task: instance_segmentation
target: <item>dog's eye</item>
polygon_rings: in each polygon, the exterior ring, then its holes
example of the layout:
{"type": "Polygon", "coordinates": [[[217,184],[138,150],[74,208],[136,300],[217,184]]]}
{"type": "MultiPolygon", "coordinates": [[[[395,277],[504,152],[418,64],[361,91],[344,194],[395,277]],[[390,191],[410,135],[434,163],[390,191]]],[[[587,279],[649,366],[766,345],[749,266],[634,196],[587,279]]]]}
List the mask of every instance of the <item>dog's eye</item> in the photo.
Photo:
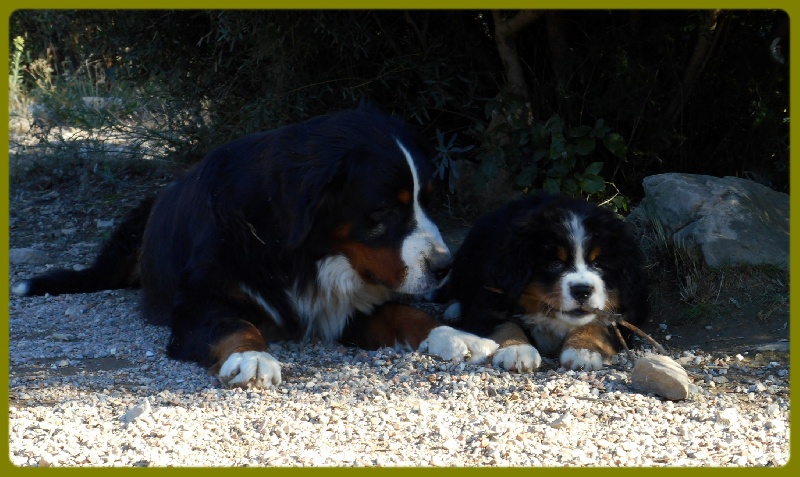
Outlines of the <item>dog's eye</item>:
{"type": "Polygon", "coordinates": [[[368,213],[368,218],[375,223],[379,223],[385,220],[393,213],[394,207],[390,205],[386,205],[375,209],[368,213]]]}
{"type": "Polygon", "coordinates": [[[596,269],[601,270],[605,268],[606,268],[606,264],[603,262],[599,260],[595,260],[589,263],[590,267],[596,269]]]}
{"type": "Polygon", "coordinates": [[[565,264],[562,262],[557,260],[549,263],[546,267],[548,271],[553,272],[559,272],[565,269],[565,264]]]}

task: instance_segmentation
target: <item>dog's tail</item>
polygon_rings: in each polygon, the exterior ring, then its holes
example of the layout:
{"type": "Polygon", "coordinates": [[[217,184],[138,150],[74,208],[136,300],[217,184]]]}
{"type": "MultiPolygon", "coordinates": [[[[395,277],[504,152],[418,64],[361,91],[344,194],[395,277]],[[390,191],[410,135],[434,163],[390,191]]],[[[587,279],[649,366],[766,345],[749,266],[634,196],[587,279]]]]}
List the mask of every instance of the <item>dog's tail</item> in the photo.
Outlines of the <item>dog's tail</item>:
{"type": "Polygon", "coordinates": [[[57,269],[21,282],[12,288],[13,293],[23,296],[31,296],[49,294],[53,295],[92,292],[102,290],[139,286],[139,267],[138,260],[144,232],[154,201],[154,197],[148,197],[128,213],[124,220],[115,230],[112,235],[103,245],[99,254],[90,267],[82,270],[57,269]]]}

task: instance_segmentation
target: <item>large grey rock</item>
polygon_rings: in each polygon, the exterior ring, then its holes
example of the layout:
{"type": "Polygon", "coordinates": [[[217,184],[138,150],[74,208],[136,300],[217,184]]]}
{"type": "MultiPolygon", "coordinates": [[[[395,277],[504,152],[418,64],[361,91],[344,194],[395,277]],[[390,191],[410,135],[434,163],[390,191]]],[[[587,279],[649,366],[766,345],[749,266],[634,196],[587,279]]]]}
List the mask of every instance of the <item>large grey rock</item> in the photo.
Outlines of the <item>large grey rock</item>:
{"type": "Polygon", "coordinates": [[[669,357],[661,355],[649,354],[638,359],[631,373],[631,383],[634,388],[642,392],[655,394],[670,400],[682,400],[687,398],[689,393],[689,381],[688,374],[683,367],[669,357]]]}
{"type": "Polygon", "coordinates": [[[765,186],[749,180],[733,177],[718,178],[713,176],[670,173],[646,177],[643,182],[646,197],[631,215],[631,220],[655,220],[662,226],[666,236],[671,238],[676,245],[699,248],[707,264],[715,269],[725,265],[750,264],[770,264],[788,269],[789,243],[789,198],[787,194],[775,191],[765,186]]]}

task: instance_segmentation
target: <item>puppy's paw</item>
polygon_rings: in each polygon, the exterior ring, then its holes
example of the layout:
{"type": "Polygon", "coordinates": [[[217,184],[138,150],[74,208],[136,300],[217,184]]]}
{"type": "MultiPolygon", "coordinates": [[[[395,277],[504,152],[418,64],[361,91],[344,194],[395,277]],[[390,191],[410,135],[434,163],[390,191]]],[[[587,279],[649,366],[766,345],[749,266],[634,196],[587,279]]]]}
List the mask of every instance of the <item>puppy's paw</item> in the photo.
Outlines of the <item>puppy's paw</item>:
{"type": "Polygon", "coordinates": [[[560,358],[560,362],[563,367],[573,370],[598,370],[602,368],[604,363],[603,355],[598,352],[587,349],[565,348],[561,353],[560,358]]]}
{"type": "Polygon", "coordinates": [[[492,340],[446,326],[439,326],[431,331],[426,340],[422,342],[419,348],[439,356],[443,359],[456,362],[466,360],[471,363],[479,363],[484,361],[497,350],[498,344],[492,340]]]}
{"type": "Polygon", "coordinates": [[[520,344],[518,345],[511,345],[500,349],[494,354],[493,361],[493,365],[510,371],[527,372],[533,371],[539,367],[541,363],[541,358],[537,349],[533,346],[529,344],[520,344]]]}
{"type": "Polygon", "coordinates": [[[246,351],[231,354],[226,360],[220,369],[218,378],[226,387],[238,387],[245,388],[250,387],[263,388],[273,385],[278,385],[281,381],[280,363],[269,353],[258,351],[246,351]]]}

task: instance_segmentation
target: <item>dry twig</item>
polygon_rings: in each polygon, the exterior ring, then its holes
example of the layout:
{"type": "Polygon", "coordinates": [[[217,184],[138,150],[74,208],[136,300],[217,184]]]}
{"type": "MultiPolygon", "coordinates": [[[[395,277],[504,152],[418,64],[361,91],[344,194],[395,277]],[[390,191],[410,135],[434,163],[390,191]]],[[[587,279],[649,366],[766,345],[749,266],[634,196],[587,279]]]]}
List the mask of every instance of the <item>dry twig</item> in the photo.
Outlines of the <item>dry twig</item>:
{"type": "MultiPolygon", "coordinates": [[[[666,350],[654,339],[634,325],[624,320],[623,315],[606,311],[595,308],[591,309],[583,309],[583,311],[595,314],[603,320],[605,325],[614,327],[617,336],[621,339],[621,336],[617,325],[621,325],[631,330],[651,343],[660,354],[667,354],[666,350]]],[[[625,341],[621,340],[626,349],[625,341]]]]}

